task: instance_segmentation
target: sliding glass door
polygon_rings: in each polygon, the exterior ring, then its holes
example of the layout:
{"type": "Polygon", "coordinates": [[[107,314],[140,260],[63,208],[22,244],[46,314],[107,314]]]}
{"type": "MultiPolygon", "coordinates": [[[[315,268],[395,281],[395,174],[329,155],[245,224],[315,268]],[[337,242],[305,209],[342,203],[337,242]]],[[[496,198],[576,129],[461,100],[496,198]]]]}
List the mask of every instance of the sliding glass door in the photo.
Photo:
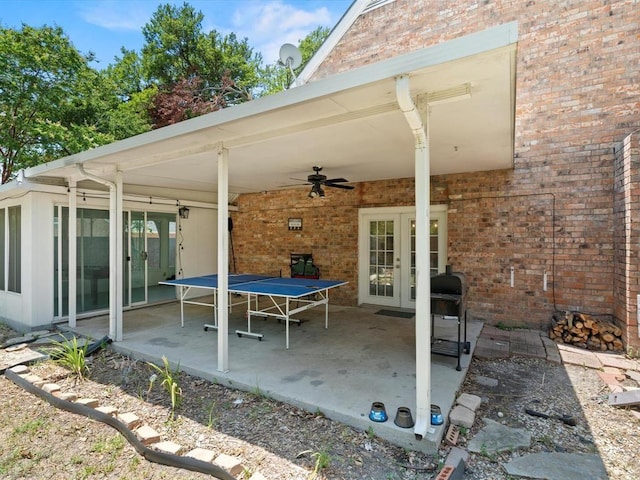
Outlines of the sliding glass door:
{"type": "MultiPolygon", "coordinates": [[[[158,285],[159,281],[175,276],[175,265],[176,215],[171,213],[131,211],[123,213],[124,226],[123,239],[124,252],[123,273],[123,307],[176,298],[174,288],[158,285]]],[[[109,210],[80,208],[77,211],[77,268],[75,274],[77,285],[76,309],[78,314],[94,311],[108,310],[109,306],[109,210]]],[[[54,309],[56,318],[67,316],[70,272],[68,258],[68,207],[57,206],[54,215],[54,309]]]]}

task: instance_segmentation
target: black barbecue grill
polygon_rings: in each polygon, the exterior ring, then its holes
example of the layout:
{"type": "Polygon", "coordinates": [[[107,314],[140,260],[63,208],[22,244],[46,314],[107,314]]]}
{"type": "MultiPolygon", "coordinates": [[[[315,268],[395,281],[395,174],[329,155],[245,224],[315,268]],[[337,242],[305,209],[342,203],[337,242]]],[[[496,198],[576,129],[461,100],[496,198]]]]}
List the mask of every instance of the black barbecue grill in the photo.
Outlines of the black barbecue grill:
{"type": "Polygon", "coordinates": [[[457,365],[456,370],[461,371],[460,359],[462,353],[470,353],[470,344],[467,340],[466,305],[468,287],[465,275],[460,272],[450,272],[448,267],[446,273],[431,277],[431,352],[433,353],[457,358],[457,365]],[[457,341],[436,338],[434,334],[434,315],[442,316],[446,320],[455,319],[457,323],[457,341]],[[460,337],[464,328],[464,339],[460,337]]]}

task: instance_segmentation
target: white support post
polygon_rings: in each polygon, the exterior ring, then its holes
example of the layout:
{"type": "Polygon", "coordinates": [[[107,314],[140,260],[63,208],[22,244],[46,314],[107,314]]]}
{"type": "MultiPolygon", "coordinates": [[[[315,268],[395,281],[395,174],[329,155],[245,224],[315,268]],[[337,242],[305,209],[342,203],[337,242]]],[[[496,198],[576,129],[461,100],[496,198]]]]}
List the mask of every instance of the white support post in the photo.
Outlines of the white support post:
{"type": "Polygon", "coordinates": [[[114,305],[116,318],[115,341],[123,341],[123,260],[124,250],[123,246],[124,238],[123,209],[123,185],[122,172],[117,169],[115,179],[115,192],[112,193],[115,195],[115,211],[116,219],[115,223],[116,229],[115,268],[116,272],[115,279],[115,303],[114,305]]]}
{"type": "Polygon", "coordinates": [[[111,184],[109,190],[109,331],[109,335],[113,340],[118,341],[118,332],[116,308],[117,274],[116,262],[117,252],[117,243],[121,240],[117,238],[118,233],[117,226],[116,189],[114,184],[111,184]]]}
{"type": "MultiPolygon", "coordinates": [[[[430,163],[429,140],[427,135],[426,143],[416,148],[415,153],[415,186],[416,208],[416,398],[417,412],[416,417],[420,419],[420,425],[416,421],[415,435],[424,436],[430,428],[431,412],[431,319],[430,254],[429,234],[430,219],[429,214],[430,192],[430,163]]],[[[428,132],[428,123],[424,130],[428,132]]]]}
{"type": "Polygon", "coordinates": [[[396,93],[399,106],[405,116],[414,137],[415,159],[416,247],[416,320],[415,324],[416,334],[416,417],[414,432],[417,438],[423,438],[430,429],[431,409],[431,366],[430,279],[429,214],[430,190],[429,145],[427,111],[423,119],[410,95],[409,75],[402,75],[396,78],[396,93]]]}
{"type": "Polygon", "coordinates": [[[218,263],[217,267],[218,279],[217,304],[218,324],[218,360],[217,371],[228,371],[229,367],[228,342],[228,316],[229,312],[228,305],[229,301],[228,288],[229,243],[228,220],[229,211],[228,206],[228,150],[221,146],[218,152],[218,229],[217,233],[218,245],[218,263]]]}
{"type": "MultiPolygon", "coordinates": [[[[75,180],[69,180],[68,208],[68,306],[68,323],[70,328],[75,328],[77,319],[77,220],[77,189],[75,180]]],[[[59,253],[58,258],[58,267],[62,271],[63,259],[59,253]]],[[[62,232],[60,227],[59,235],[60,245],[62,238],[62,232]]],[[[62,295],[59,295],[59,303],[62,304],[62,295]]],[[[59,218],[59,225],[63,225],[62,218],[59,218]]]]}

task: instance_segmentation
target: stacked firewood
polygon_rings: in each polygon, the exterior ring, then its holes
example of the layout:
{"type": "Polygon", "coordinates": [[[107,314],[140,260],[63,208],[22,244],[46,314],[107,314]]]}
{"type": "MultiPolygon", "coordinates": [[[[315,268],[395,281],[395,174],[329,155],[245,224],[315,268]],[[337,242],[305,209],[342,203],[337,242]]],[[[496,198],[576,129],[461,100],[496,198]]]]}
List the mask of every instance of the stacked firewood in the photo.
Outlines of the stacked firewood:
{"type": "Polygon", "coordinates": [[[614,324],[606,321],[598,320],[588,314],[566,311],[568,312],[557,312],[553,315],[551,327],[549,331],[549,337],[558,343],[570,344],[582,348],[599,351],[613,351],[618,352],[623,351],[622,330],[614,324]]]}

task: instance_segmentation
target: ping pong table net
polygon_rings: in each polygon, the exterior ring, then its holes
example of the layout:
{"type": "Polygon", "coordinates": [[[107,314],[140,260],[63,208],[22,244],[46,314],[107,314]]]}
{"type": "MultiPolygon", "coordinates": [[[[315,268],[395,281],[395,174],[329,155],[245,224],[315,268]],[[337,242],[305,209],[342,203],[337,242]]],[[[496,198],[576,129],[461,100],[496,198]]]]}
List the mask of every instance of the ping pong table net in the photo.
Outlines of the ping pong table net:
{"type": "Polygon", "coordinates": [[[320,270],[313,262],[313,256],[309,253],[290,253],[290,272],[291,278],[309,278],[316,279],[320,278],[320,270]]]}

